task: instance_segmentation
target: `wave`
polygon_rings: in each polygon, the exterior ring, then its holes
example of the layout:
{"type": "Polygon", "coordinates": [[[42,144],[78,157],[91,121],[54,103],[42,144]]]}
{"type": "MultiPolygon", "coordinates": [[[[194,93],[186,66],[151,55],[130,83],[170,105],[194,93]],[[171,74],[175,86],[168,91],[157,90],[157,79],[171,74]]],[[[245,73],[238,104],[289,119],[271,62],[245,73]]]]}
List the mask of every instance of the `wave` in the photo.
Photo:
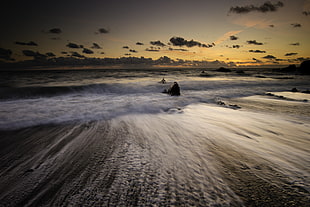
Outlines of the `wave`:
{"type": "Polygon", "coordinates": [[[29,87],[6,87],[0,88],[0,99],[4,100],[7,99],[24,99],[46,97],[50,97],[63,95],[74,94],[122,94],[141,93],[152,92],[154,88],[156,92],[161,92],[163,86],[158,86],[154,85],[154,86],[148,85],[150,86],[144,85],[144,86],[137,84],[128,84],[115,83],[111,84],[92,84],[88,85],[68,86],[63,86],[29,87]]]}

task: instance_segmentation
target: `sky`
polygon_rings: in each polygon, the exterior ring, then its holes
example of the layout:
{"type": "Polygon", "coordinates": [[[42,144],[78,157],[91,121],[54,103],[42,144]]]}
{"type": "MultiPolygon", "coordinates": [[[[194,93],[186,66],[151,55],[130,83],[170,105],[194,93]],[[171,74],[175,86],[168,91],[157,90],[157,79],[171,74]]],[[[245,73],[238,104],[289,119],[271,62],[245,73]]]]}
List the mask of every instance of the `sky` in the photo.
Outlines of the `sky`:
{"type": "Polygon", "coordinates": [[[278,0],[274,1],[250,0],[112,0],[96,0],[78,1],[64,0],[45,1],[31,0],[25,1],[11,0],[1,6],[1,20],[2,31],[0,35],[0,61],[9,62],[16,62],[41,58],[49,59],[63,57],[67,58],[72,57],[80,59],[101,58],[142,57],[156,59],[165,56],[176,61],[201,61],[206,63],[219,62],[227,66],[260,66],[264,65],[273,66],[299,64],[303,61],[310,58],[310,0],[278,0]]]}

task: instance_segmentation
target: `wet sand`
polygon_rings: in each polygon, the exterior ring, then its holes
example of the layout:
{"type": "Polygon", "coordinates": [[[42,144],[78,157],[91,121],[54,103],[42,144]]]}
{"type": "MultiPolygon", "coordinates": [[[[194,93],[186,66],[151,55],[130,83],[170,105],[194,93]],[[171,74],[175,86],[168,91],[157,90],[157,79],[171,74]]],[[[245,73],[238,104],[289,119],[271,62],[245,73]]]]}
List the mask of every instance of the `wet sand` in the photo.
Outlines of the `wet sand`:
{"type": "Polygon", "coordinates": [[[310,202],[309,188],[310,158],[309,122],[274,118],[270,120],[271,116],[262,115],[219,107],[204,105],[198,105],[168,113],[156,115],[130,115],[107,121],[99,121],[79,124],[48,125],[9,131],[0,131],[0,138],[0,206],[308,206],[310,202]]]}

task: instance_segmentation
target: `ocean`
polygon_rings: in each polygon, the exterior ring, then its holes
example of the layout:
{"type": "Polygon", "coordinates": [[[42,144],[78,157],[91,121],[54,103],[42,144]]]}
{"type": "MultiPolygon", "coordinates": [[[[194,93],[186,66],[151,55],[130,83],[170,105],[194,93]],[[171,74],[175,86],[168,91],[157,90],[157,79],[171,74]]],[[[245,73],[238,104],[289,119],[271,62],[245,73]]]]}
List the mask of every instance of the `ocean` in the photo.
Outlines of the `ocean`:
{"type": "Polygon", "coordinates": [[[270,69],[246,69],[242,72],[223,72],[186,68],[165,68],[115,69],[43,70],[0,72],[0,206],[307,206],[310,202],[310,94],[301,92],[310,90],[310,76],[286,74],[270,69]],[[162,92],[176,81],[181,89],[181,96],[170,96],[162,92]],[[291,92],[292,88],[297,88],[298,92],[291,92]],[[159,83],[164,77],[166,84],[159,83]]]}

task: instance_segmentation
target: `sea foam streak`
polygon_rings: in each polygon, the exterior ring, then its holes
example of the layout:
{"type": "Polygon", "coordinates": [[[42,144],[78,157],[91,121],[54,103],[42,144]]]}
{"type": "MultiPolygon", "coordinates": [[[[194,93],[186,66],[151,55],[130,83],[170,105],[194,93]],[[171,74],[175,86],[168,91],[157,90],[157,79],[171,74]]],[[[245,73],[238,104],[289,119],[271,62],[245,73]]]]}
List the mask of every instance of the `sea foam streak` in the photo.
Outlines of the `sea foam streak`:
{"type": "MultiPolygon", "coordinates": [[[[134,206],[157,205],[211,206],[216,205],[225,206],[230,205],[234,206],[267,204],[272,205],[272,199],[280,199],[279,203],[292,202],[297,205],[305,204],[309,199],[310,184],[309,183],[310,137],[309,124],[286,116],[278,116],[219,107],[206,104],[194,104],[181,109],[180,108],[159,114],[135,114],[120,116],[109,121],[94,122],[82,125],[57,127],[38,130],[38,128],[20,131],[14,141],[8,145],[1,157],[2,178],[0,186],[7,190],[0,194],[1,201],[5,205],[73,205],[134,206]],[[13,158],[24,151],[28,153],[21,160],[13,158]],[[245,196],[255,196],[255,200],[251,200],[245,196]]],[[[11,139],[9,131],[4,140],[11,139]]]]}

